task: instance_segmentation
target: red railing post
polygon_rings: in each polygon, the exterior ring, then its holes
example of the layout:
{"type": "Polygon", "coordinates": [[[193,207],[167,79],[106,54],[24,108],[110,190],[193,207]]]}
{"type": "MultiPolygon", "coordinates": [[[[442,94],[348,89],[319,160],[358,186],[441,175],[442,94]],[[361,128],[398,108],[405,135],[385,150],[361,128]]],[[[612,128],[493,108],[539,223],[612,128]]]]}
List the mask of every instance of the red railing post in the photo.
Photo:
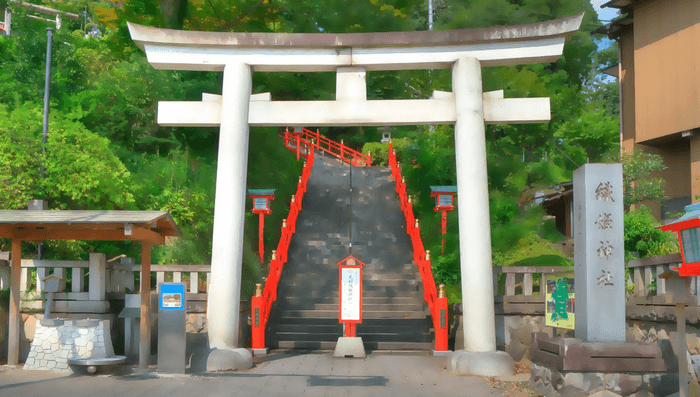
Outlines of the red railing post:
{"type": "Polygon", "coordinates": [[[262,284],[256,284],[255,296],[252,297],[251,302],[252,306],[251,310],[252,316],[252,348],[255,350],[265,350],[265,323],[266,317],[264,311],[264,299],[262,295],[262,284]]]}
{"type": "Polygon", "coordinates": [[[435,351],[448,351],[448,331],[449,327],[448,314],[448,299],[445,295],[445,286],[441,284],[439,288],[438,296],[436,302],[436,310],[437,318],[434,324],[435,332],[435,351]]]}

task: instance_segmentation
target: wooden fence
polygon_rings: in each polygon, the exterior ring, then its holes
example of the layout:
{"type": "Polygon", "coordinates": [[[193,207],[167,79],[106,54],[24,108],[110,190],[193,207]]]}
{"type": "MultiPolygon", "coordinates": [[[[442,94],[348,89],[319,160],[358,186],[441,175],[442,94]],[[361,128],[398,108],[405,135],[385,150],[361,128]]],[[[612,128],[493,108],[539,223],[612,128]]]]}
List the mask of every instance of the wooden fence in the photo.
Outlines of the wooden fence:
{"type": "MultiPolygon", "coordinates": [[[[128,258],[120,258],[119,262],[114,261],[108,262],[103,254],[90,254],[90,261],[21,260],[20,290],[22,310],[41,310],[42,304],[43,278],[51,274],[57,275],[63,279],[59,286],[59,292],[54,294],[54,312],[103,313],[109,312],[109,299],[124,299],[125,294],[138,294],[140,286],[141,267],[128,258]]],[[[151,271],[153,283],[150,290],[155,291],[157,284],[164,281],[187,282],[188,311],[204,312],[206,305],[206,294],[210,279],[210,265],[152,265],[151,271]]],[[[8,261],[0,255],[0,287],[9,286],[5,274],[9,274],[7,267],[8,261]]]]}

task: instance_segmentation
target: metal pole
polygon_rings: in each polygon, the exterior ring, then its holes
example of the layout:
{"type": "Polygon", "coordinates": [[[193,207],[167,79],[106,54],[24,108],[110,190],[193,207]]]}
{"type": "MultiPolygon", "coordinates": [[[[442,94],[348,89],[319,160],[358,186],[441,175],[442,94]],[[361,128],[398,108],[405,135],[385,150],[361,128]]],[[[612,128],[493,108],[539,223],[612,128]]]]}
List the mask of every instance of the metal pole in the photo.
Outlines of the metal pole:
{"type": "Polygon", "coordinates": [[[433,30],[433,19],[434,15],[433,6],[433,0],[428,0],[428,30],[431,31],[433,30]]]}
{"type": "MultiPolygon", "coordinates": [[[[52,41],[54,28],[47,27],[47,39],[46,62],[45,80],[44,101],[43,124],[42,150],[42,154],[45,154],[46,150],[46,145],[48,133],[49,102],[50,98],[51,63],[52,55],[52,41]]],[[[41,173],[42,180],[45,178],[45,168],[42,160],[41,173]]]]}
{"type": "MultiPolygon", "coordinates": [[[[45,179],[45,168],[44,163],[45,159],[46,147],[48,132],[49,108],[50,96],[51,67],[52,57],[52,41],[54,29],[50,27],[47,27],[47,42],[46,59],[45,80],[44,101],[43,124],[42,149],[42,154],[44,157],[41,164],[41,176],[42,180],[45,179]]],[[[43,244],[41,241],[37,247],[37,257],[40,261],[42,258],[42,248],[43,244]]]]}

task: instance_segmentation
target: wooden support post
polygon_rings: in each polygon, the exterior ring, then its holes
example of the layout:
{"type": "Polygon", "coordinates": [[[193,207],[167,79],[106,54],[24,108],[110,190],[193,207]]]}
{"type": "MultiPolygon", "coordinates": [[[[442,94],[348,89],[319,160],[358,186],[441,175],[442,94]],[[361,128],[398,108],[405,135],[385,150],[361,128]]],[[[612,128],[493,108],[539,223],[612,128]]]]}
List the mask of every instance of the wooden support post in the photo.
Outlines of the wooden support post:
{"type": "Polygon", "coordinates": [[[106,258],[105,254],[95,253],[89,253],[89,265],[88,286],[89,300],[102,301],[106,299],[106,258]]]}
{"type": "Polygon", "coordinates": [[[19,341],[21,321],[20,310],[20,294],[19,292],[21,272],[21,240],[12,239],[11,275],[10,310],[8,336],[8,365],[19,365],[19,341]]]}
{"type": "Polygon", "coordinates": [[[140,291],[141,295],[140,326],[139,366],[140,369],[147,369],[149,364],[150,354],[150,309],[151,259],[151,243],[142,241],[141,260],[141,266],[142,270],[140,291]]]}
{"type": "Polygon", "coordinates": [[[677,342],[678,369],[679,373],[679,397],[688,397],[689,390],[688,389],[688,366],[687,355],[686,332],[686,328],[685,303],[676,303],[675,312],[677,320],[677,331],[678,335],[677,342]]]}

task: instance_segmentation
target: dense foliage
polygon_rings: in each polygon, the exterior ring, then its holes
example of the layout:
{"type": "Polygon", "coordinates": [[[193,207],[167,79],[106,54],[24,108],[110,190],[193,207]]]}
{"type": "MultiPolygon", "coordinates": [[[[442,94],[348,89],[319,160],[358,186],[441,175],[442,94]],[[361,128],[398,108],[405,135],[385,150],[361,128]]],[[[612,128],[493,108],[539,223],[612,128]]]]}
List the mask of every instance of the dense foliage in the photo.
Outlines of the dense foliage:
{"type": "MultiPolygon", "coordinates": [[[[154,260],[159,263],[206,263],[210,260],[217,133],[213,129],[160,127],[154,122],[158,100],[198,100],[203,92],[220,93],[221,73],[154,70],[129,37],[125,22],[189,30],[283,32],[359,32],[427,29],[425,0],[358,0],[349,7],[346,1],[250,0],[139,0],[111,1],[55,0],[50,6],[78,14],[88,5],[88,23],[64,20],[64,26],[55,33],[51,97],[51,119],[46,154],[41,151],[41,101],[43,97],[45,50],[45,22],[26,17],[27,9],[14,5],[13,37],[0,37],[0,83],[4,88],[0,101],[0,181],[5,188],[0,200],[1,208],[25,208],[27,198],[47,198],[51,208],[88,209],[157,209],[171,212],[184,236],[154,250],[154,260]],[[46,179],[39,178],[39,166],[46,166],[46,179]]],[[[521,199],[532,198],[536,191],[571,179],[572,171],[587,161],[601,161],[618,153],[617,84],[601,77],[600,69],[616,61],[615,46],[600,52],[590,32],[600,24],[588,0],[435,0],[435,30],[537,22],[585,12],[583,27],[565,45],[564,55],[553,63],[483,69],[484,91],[503,89],[506,97],[551,97],[552,121],[544,124],[486,126],[494,264],[507,266],[538,257],[541,265],[569,263],[550,243],[560,238],[539,208],[520,206],[521,199]]],[[[454,130],[452,126],[400,126],[391,130],[416,206],[426,243],[433,253],[437,281],[455,284],[459,278],[456,211],[449,214],[445,255],[440,253],[439,215],[433,212],[429,185],[455,185],[454,130]]],[[[248,187],[278,189],[272,215],[266,220],[266,247],[275,245],[301,165],[283,149],[275,129],[251,129],[248,187]]],[[[449,70],[425,71],[376,71],[367,74],[369,99],[428,98],[434,90],[452,90],[449,70]]],[[[334,73],[255,73],[253,92],[271,92],[273,99],[334,99],[334,73]]],[[[376,164],[386,164],[387,153],[376,127],[321,128],[322,133],[364,151],[371,151],[376,164]]],[[[138,247],[127,243],[53,243],[46,254],[50,257],[83,256],[90,250],[137,257],[138,247]]],[[[245,262],[247,281],[259,277],[260,266],[251,249],[257,239],[257,222],[251,215],[246,221],[245,262]]]]}

